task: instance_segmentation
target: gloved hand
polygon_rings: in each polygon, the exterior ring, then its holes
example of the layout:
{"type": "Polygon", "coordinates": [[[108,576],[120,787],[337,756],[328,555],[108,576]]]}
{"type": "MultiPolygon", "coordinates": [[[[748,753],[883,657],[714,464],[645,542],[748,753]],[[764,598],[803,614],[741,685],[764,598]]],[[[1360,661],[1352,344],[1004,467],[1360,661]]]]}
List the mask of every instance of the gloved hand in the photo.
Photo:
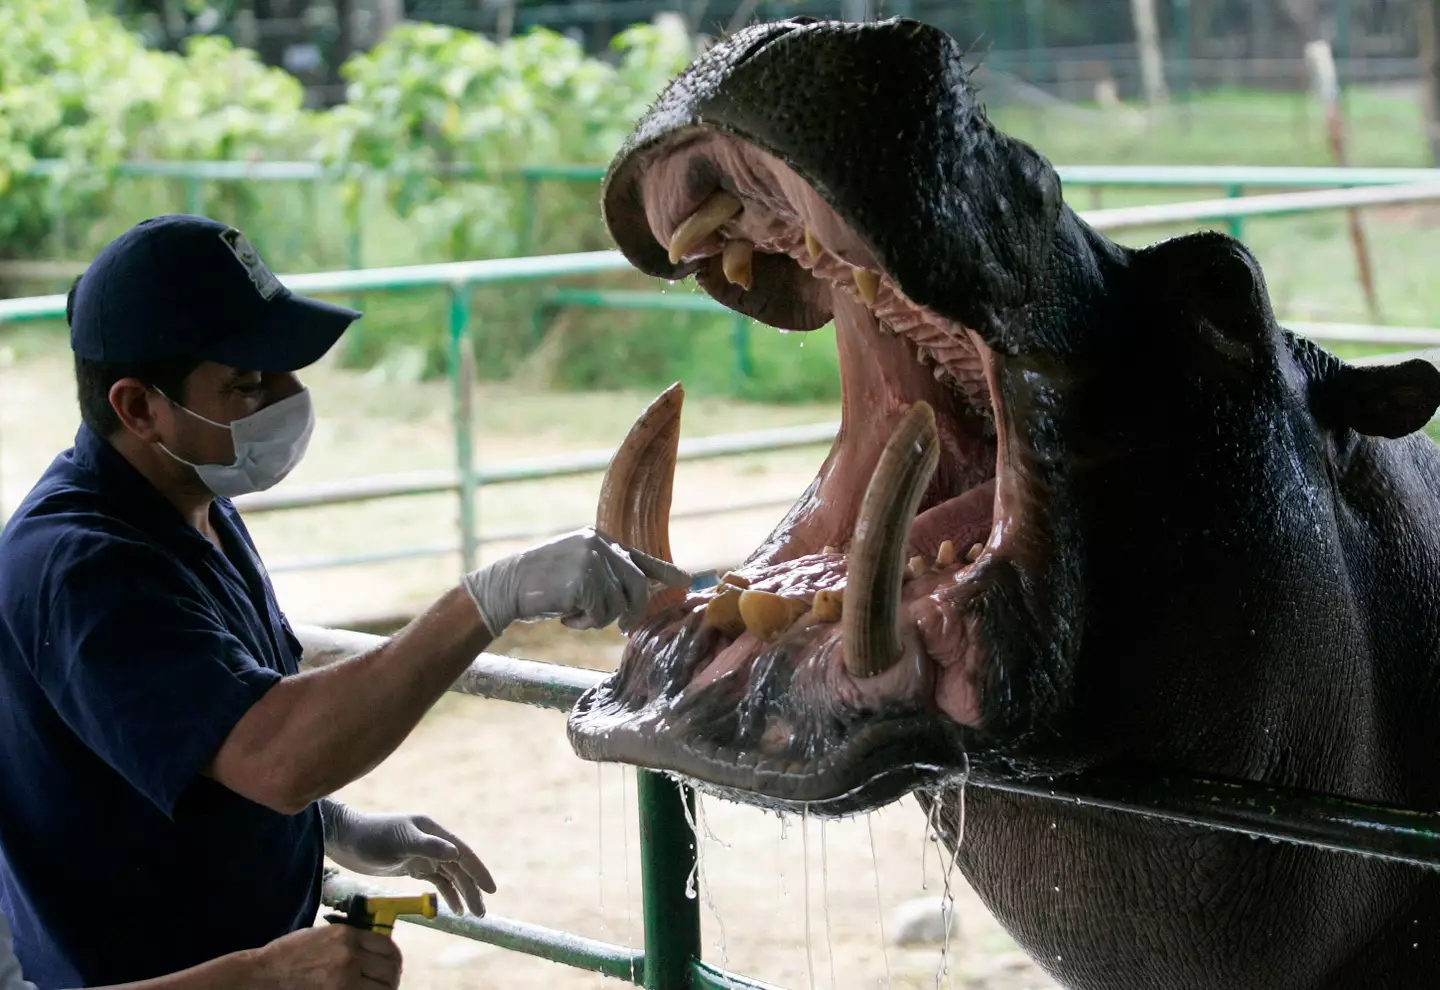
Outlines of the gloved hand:
{"type": "Polygon", "coordinates": [[[497,888],[487,868],[469,846],[427,816],[404,814],[369,814],[356,811],[330,798],[319,802],[325,827],[325,853],[342,867],[371,876],[408,876],[432,883],[456,915],[465,913],[461,893],[474,916],[483,917],[486,909],[481,892],[494,893],[497,888]]]}
{"type": "Polygon", "coordinates": [[[481,611],[482,618],[492,635],[498,638],[512,622],[557,618],[572,629],[603,628],[618,618],[621,632],[630,632],[643,618],[650,594],[650,580],[672,587],[688,588],[694,578],[679,567],[620,544],[588,527],[508,556],[467,575],[461,580],[481,611]]]}

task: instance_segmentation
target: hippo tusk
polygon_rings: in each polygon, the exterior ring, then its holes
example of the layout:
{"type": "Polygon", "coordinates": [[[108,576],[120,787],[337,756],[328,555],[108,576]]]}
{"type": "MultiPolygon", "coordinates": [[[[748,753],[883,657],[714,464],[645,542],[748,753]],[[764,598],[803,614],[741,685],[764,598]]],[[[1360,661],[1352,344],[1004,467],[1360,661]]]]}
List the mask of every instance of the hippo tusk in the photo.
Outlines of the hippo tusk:
{"type": "Polygon", "coordinates": [[[888,670],[900,659],[902,648],[898,624],[899,599],[907,561],[906,554],[909,531],[924,492],[939,461],[939,440],[934,411],[927,402],[916,402],[899,421],[878,460],[862,502],[850,551],[842,618],[845,670],[854,677],[870,677],[888,670]]]}
{"type": "Polygon", "coordinates": [[[749,292],[753,284],[753,244],[745,240],[729,240],[723,249],[722,262],[723,272],[730,283],[738,285],[749,292]]]}
{"type": "MultiPolygon", "coordinates": [[[[612,540],[672,563],[669,526],[684,390],[678,381],[658,396],[639,416],[608,465],[599,493],[595,529],[612,540]]],[[[686,593],[684,589],[667,588],[651,596],[648,616],[682,599],[686,593]]]]}
{"type": "Polygon", "coordinates": [[[697,246],[743,209],[743,203],[737,196],[720,189],[714,193],[692,214],[679,225],[672,234],[668,249],[670,263],[677,264],[684,255],[697,246]]]}

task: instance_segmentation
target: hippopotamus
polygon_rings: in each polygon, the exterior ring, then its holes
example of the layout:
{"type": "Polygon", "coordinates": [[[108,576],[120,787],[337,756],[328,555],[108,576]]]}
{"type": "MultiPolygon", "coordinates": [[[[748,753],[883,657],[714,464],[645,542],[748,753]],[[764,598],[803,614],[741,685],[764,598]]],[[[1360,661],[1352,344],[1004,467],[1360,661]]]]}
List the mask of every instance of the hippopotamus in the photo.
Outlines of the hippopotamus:
{"type": "MultiPolygon", "coordinates": [[[[968,882],[1021,947],[1061,985],[1078,990],[1337,990],[1434,987],[1440,967],[1440,875],[1418,866],[963,784],[968,767],[985,760],[1027,780],[1133,764],[1425,809],[1440,805],[1440,458],[1423,429],[1440,405],[1440,371],[1424,360],[1349,363],[1276,322],[1260,263],[1241,241],[1201,231],[1134,248],[1107,239],[1073,211],[1047,158],[988,121],[955,38],[910,18],[851,24],[800,17],[746,27],[702,54],[664,90],[614,158],[602,189],[603,217],[618,248],[639,271],[670,282],[690,277],[719,303],[780,330],[809,333],[833,324],[840,359],[842,424],[819,473],[767,539],[714,587],[656,594],[614,672],[583,695],[568,719],[569,742],[580,757],[664,771],[735,801],[825,817],[863,813],[915,793],[968,882]]],[[[668,516],[684,387],[678,382],[645,410],[616,454],[601,494],[597,526],[618,540],[669,557],[668,516]]]]}

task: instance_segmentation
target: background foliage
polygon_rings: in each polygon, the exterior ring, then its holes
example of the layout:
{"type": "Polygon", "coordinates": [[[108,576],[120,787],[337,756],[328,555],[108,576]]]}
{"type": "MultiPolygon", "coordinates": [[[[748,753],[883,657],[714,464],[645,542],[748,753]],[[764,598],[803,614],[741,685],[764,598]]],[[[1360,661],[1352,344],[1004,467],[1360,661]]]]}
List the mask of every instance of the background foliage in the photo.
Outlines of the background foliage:
{"type": "MultiPolygon", "coordinates": [[[[299,81],[218,37],[191,37],[179,53],[151,50],[117,21],[77,0],[0,0],[0,261],[69,260],[77,269],[103,244],[143,217],[192,207],[246,230],[275,269],[288,272],[606,249],[596,183],[546,182],[535,185],[528,212],[525,183],[502,174],[521,165],[605,163],[662,87],[691,58],[690,37],[673,21],[632,27],[615,38],[610,59],[594,58],[563,35],[537,28],[498,44],[479,34],[431,24],[404,24],[346,64],[347,101],[327,111],[308,111],[299,81]],[[335,166],[340,177],[322,182],[208,182],[192,188],[175,179],[116,177],[117,163],[157,159],[307,160],[335,166]],[[37,159],[65,162],[59,174],[34,175],[37,159]]],[[[782,402],[835,397],[837,385],[833,334],[779,335],[759,327],[751,336],[751,375],[737,376],[730,317],[566,310],[537,319],[542,283],[475,291],[474,330],[481,375],[562,388],[653,388],[683,377],[689,390],[782,402]]],[[[1144,117],[1129,107],[1025,105],[994,90],[982,93],[997,124],[1060,162],[1330,164],[1321,111],[1305,93],[1210,92],[1144,117]]],[[[1260,252],[1279,307],[1315,318],[1364,319],[1352,280],[1331,278],[1316,257],[1348,270],[1338,214],[1248,224],[1247,239],[1260,252]]],[[[344,359],[383,378],[405,380],[439,373],[445,361],[446,300],[436,291],[358,299],[367,316],[348,337],[344,359]]],[[[1427,165],[1422,116],[1412,95],[1351,90],[1345,98],[1353,164],[1427,165]]],[[[1409,307],[1386,314],[1394,321],[1429,322],[1440,293],[1407,245],[1428,235],[1421,227],[1397,232],[1395,260],[1376,259],[1384,298],[1402,288],[1409,307]]],[[[64,291],[68,277],[23,277],[0,273],[0,295],[64,291]]],[[[1212,194],[1203,190],[1107,192],[1104,205],[1212,194]]],[[[638,274],[578,280],[611,287],[655,288],[638,274]]],[[[1096,205],[1084,191],[1069,194],[1077,209],[1096,205]]],[[[1151,241],[1167,231],[1145,231],[1136,239],[1151,241]]]]}

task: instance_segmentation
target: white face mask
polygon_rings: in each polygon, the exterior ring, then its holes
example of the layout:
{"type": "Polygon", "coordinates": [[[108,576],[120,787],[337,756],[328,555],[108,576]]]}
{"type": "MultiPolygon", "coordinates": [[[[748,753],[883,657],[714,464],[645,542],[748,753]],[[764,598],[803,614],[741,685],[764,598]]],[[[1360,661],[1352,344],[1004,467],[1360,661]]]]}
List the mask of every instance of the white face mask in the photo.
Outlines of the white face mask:
{"type": "Polygon", "coordinates": [[[169,399],[173,406],[196,418],[230,432],[236,459],[232,464],[196,464],[179,457],[161,443],[160,448],[177,461],[192,467],[209,490],[217,496],[230,497],[267,490],[287,476],[304,456],[314,425],[314,415],[308,388],[227,425],[210,420],[169,399]]]}

